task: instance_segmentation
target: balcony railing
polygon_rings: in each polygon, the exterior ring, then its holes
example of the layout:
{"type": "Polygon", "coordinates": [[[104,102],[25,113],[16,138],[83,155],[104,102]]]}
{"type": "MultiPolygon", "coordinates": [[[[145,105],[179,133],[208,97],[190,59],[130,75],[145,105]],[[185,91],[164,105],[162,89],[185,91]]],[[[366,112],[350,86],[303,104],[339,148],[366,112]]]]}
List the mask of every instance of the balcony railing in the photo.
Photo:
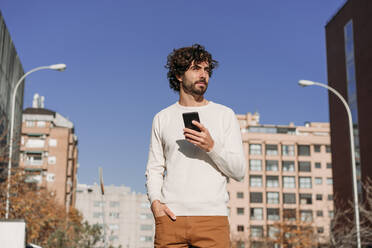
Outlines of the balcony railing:
{"type": "Polygon", "coordinates": [[[25,165],[36,166],[42,166],[44,162],[43,160],[26,160],[25,165]]]}

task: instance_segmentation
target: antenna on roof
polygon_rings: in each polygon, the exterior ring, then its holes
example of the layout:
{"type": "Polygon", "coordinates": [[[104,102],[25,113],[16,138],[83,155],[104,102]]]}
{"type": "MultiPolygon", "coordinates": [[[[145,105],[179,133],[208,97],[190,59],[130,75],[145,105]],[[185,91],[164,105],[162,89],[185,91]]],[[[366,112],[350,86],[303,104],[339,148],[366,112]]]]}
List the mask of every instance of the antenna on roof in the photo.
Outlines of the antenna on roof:
{"type": "Polygon", "coordinates": [[[32,107],[35,108],[44,108],[44,100],[45,100],[44,96],[41,96],[37,93],[35,93],[33,99],[32,107]]]}

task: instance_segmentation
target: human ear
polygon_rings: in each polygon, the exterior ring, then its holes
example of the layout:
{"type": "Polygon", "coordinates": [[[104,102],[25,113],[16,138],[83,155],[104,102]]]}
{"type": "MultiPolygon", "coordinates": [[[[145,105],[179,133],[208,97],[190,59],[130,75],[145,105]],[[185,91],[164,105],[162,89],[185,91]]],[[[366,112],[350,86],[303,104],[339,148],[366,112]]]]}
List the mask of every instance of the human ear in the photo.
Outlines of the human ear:
{"type": "Polygon", "coordinates": [[[176,75],[177,80],[181,83],[183,80],[182,81],[182,76],[178,75],[176,75]]]}

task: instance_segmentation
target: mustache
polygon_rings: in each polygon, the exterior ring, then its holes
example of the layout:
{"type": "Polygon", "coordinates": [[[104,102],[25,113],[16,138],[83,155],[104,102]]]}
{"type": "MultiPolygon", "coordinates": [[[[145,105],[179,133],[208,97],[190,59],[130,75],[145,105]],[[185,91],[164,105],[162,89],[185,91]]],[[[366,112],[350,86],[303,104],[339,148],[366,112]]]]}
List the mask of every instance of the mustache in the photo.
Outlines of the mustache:
{"type": "Polygon", "coordinates": [[[198,83],[202,83],[207,84],[206,79],[201,79],[197,81],[196,80],[195,84],[198,83]]]}

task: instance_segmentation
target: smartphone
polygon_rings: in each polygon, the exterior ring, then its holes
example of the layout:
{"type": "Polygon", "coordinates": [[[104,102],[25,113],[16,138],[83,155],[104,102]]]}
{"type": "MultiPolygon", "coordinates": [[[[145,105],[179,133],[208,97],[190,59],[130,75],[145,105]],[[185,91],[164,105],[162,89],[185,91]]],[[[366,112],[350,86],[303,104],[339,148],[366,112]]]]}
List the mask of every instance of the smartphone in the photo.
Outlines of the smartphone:
{"type": "Polygon", "coordinates": [[[194,120],[200,123],[198,112],[189,112],[187,113],[183,113],[183,119],[185,127],[199,132],[201,131],[198,127],[193,124],[192,123],[193,119],[194,120]]]}

